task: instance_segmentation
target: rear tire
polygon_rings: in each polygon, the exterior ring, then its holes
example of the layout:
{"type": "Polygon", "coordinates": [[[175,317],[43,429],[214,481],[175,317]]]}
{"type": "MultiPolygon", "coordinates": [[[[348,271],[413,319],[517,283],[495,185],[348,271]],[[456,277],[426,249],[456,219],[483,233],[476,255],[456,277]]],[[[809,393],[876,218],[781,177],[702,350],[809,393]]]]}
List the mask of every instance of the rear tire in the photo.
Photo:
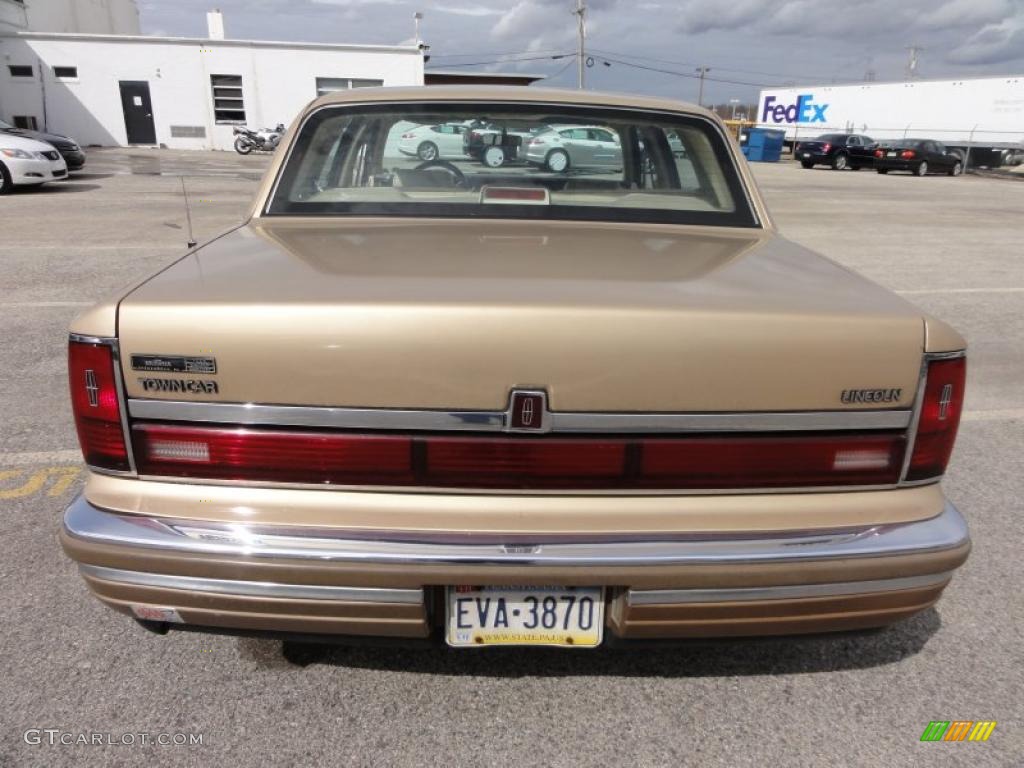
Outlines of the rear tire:
{"type": "Polygon", "coordinates": [[[545,159],[545,166],[548,171],[556,173],[563,173],[569,170],[570,164],[570,158],[566,151],[560,149],[550,150],[545,159]]]}
{"type": "Polygon", "coordinates": [[[483,152],[481,158],[481,162],[486,166],[490,168],[499,168],[505,165],[507,158],[507,154],[503,146],[497,145],[493,145],[487,147],[483,152]]]}
{"type": "Polygon", "coordinates": [[[921,161],[921,163],[915,168],[914,173],[917,176],[921,177],[925,176],[928,172],[928,166],[927,161],[921,161]]]}
{"type": "Polygon", "coordinates": [[[962,165],[960,161],[956,161],[953,166],[948,172],[949,175],[955,177],[961,175],[962,171],[962,165]]]}
{"type": "Polygon", "coordinates": [[[805,169],[812,169],[814,165],[814,163],[810,161],[801,161],[801,166],[805,169]]]}
{"type": "Polygon", "coordinates": [[[234,143],[234,147],[237,153],[244,155],[249,154],[254,148],[252,143],[243,137],[238,137],[234,143]]]}
{"type": "Polygon", "coordinates": [[[848,158],[845,152],[840,152],[835,155],[832,160],[832,168],[835,170],[845,170],[848,166],[848,158]]]}
{"type": "Polygon", "coordinates": [[[417,149],[417,155],[421,161],[431,161],[439,158],[439,151],[437,145],[429,141],[425,141],[420,144],[417,149]]]}
{"type": "Polygon", "coordinates": [[[13,189],[13,183],[9,172],[4,164],[0,162],[0,195],[9,194],[13,189]]]}

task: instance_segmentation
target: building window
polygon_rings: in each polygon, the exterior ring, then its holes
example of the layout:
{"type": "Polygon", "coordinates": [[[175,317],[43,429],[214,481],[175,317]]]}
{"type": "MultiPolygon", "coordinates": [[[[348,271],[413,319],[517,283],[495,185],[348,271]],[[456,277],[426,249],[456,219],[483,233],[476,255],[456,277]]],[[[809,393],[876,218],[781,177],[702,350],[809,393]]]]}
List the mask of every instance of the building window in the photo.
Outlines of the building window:
{"type": "Polygon", "coordinates": [[[20,129],[31,130],[38,130],[38,124],[35,116],[19,116],[15,115],[12,119],[15,127],[20,129]]]}
{"type": "Polygon", "coordinates": [[[78,80],[78,74],[77,67],[71,66],[54,66],[53,69],[54,77],[59,80],[78,80]]]}
{"type": "Polygon", "coordinates": [[[9,72],[11,77],[20,78],[33,78],[33,69],[31,65],[8,65],[9,72]]]}
{"type": "Polygon", "coordinates": [[[237,75],[211,75],[211,85],[215,119],[216,123],[246,123],[246,118],[242,89],[242,77],[237,75]]]}
{"type": "Polygon", "coordinates": [[[328,78],[316,77],[316,92],[318,97],[332,92],[346,90],[363,87],[374,87],[383,86],[383,80],[369,79],[339,78],[328,78]]]}

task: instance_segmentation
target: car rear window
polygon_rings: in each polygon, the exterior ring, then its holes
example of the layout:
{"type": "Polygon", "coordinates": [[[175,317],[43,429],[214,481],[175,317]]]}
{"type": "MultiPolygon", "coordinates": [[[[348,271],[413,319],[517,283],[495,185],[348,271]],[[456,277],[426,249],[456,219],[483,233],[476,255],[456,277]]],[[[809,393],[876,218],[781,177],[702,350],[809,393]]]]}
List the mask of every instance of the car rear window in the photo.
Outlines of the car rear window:
{"type": "Polygon", "coordinates": [[[268,215],[335,215],[488,217],[620,221],[736,226],[758,226],[725,138],[714,123],[703,118],[666,112],[476,103],[344,105],[321,107],[305,121],[286,159],[266,209],[268,215]]]}

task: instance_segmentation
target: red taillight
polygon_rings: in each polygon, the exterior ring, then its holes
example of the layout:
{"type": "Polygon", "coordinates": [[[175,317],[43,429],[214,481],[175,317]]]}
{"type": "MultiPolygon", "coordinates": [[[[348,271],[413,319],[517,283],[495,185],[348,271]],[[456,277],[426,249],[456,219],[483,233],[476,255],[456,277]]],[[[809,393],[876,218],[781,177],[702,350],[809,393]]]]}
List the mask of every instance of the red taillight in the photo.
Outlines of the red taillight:
{"type": "Polygon", "coordinates": [[[533,146],[541,146],[545,144],[545,140],[538,138],[533,138],[529,143],[533,146]]]}
{"type": "Polygon", "coordinates": [[[900,157],[903,159],[911,159],[915,157],[915,152],[912,150],[905,150],[900,153],[900,157]]]}
{"type": "Polygon", "coordinates": [[[641,473],[648,487],[698,488],[757,488],[811,486],[892,484],[898,480],[904,454],[905,440],[901,435],[887,433],[879,436],[835,435],[807,437],[735,437],[644,440],[641,473]]]}
{"type": "Polygon", "coordinates": [[[966,358],[959,358],[934,360],[929,362],[923,400],[906,480],[922,480],[940,476],[944,473],[954,446],[963,405],[966,373],[966,358]]]}
{"type": "Polygon", "coordinates": [[[833,146],[829,143],[825,143],[821,150],[825,153],[828,153],[832,147],[833,146]]]}
{"type": "Polygon", "coordinates": [[[472,488],[544,489],[694,489],[873,485],[896,483],[903,462],[905,435],[887,432],[869,435],[827,434],[665,438],[578,437],[393,436],[256,428],[189,427],[139,423],[132,428],[140,474],[284,482],[472,488]]]}
{"type": "Polygon", "coordinates": [[[625,441],[612,439],[602,440],[487,438],[432,438],[427,440],[425,484],[443,487],[536,488],[614,488],[623,486],[623,471],[627,446],[625,441]]]}
{"type": "Polygon", "coordinates": [[[401,436],[373,436],[305,431],[289,431],[168,426],[147,424],[133,426],[133,441],[136,449],[138,471],[143,474],[323,484],[327,483],[407,485],[412,481],[412,439],[401,436]]]}
{"type": "Polygon", "coordinates": [[[125,471],[130,469],[121,421],[116,385],[113,350],[110,345],[70,341],[69,346],[69,382],[72,405],[80,445],[86,464],[100,468],[125,471]]]}
{"type": "Polygon", "coordinates": [[[884,157],[884,151],[880,149],[879,149],[874,152],[874,156],[877,158],[881,158],[884,157]]]}

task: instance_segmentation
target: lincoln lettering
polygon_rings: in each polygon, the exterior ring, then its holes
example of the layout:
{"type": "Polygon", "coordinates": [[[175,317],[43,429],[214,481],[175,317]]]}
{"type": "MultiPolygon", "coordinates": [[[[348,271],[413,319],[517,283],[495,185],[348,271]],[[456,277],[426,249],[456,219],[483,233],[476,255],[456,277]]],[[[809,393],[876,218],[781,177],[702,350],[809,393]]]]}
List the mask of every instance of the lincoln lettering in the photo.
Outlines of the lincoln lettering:
{"type": "Polygon", "coordinates": [[[887,403],[898,402],[901,396],[902,389],[898,388],[892,388],[888,389],[865,389],[843,390],[841,397],[841,402],[848,404],[859,403],[887,403]]]}
{"type": "Polygon", "coordinates": [[[197,394],[218,394],[218,386],[216,381],[185,379],[173,379],[139,378],[138,380],[146,392],[167,392],[197,394]]]}

